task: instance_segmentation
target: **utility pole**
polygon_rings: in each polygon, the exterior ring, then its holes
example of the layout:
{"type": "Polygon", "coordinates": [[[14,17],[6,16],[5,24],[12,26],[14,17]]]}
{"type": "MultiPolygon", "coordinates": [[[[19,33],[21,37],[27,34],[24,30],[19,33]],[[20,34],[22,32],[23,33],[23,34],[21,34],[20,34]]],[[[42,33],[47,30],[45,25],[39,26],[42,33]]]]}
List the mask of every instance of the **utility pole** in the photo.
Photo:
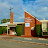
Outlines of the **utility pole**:
{"type": "Polygon", "coordinates": [[[10,7],[9,11],[10,9],[10,17],[11,15],[11,10],[14,9],[10,7]]]}

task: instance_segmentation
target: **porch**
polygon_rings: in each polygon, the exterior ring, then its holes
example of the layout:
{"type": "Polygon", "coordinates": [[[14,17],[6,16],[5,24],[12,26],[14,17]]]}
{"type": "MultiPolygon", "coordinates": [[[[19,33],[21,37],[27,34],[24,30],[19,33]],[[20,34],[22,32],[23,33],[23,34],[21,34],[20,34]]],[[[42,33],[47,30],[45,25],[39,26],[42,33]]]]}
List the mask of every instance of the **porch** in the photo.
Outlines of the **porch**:
{"type": "Polygon", "coordinates": [[[5,25],[7,24],[1,24],[0,27],[2,30],[2,34],[9,35],[15,35],[16,34],[15,30],[16,28],[16,24],[14,25],[15,24],[11,24],[5,25]],[[4,31],[5,29],[6,27],[6,32],[4,31]]]}

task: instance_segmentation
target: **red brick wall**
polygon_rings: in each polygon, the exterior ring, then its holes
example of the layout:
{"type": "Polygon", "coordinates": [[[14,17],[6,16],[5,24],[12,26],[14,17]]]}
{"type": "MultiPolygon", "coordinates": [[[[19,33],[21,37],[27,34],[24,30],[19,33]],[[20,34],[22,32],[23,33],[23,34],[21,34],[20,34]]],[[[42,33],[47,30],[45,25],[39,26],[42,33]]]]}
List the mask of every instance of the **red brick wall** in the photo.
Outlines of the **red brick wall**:
{"type": "Polygon", "coordinates": [[[13,12],[11,12],[10,21],[10,23],[13,23],[13,12]]]}
{"type": "Polygon", "coordinates": [[[25,27],[25,36],[35,36],[35,24],[41,24],[41,22],[39,20],[35,19],[36,18],[29,14],[29,13],[26,12],[25,10],[25,23],[30,23],[30,27],[25,27]],[[28,20],[26,20],[27,17],[30,17],[30,19],[32,19],[32,21],[29,22],[28,20]],[[32,32],[31,27],[34,27],[34,30],[32,32]],[[37,21],[35,22],[35,20],[37,21]],[[28,21],[28,22],[27,21],[28,21]]]}

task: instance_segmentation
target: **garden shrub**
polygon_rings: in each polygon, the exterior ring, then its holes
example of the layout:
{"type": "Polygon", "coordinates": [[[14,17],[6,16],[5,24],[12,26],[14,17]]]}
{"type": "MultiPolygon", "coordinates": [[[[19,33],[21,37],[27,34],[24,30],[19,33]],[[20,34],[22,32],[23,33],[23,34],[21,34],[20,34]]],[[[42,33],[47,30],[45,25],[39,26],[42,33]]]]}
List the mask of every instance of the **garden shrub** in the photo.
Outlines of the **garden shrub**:
{"type": "Polygon", "coordinates": [[[7,33],[7,27],[6,26],[2,26],[2,29],[3,33],[7,33]]]}
{"type": "Polygon", "coordinates": [[[0,34],[7,33],[7,27],[6,26],[2,26],[2,28],[0,25],[0,34]]]}
{"type": "Polygon", "coordinates": [[[2,27],[0,27],[0,36],[2,33],[2,27]]]}
{"type": "Polygon", "coordinates": [[[21,36],[22,34],[22,25],[17,25],[16,28],[17,36],[21,36]]]}
{"type": "Polygon", "coordinates": [[[41,24],[37,24],[39,25],[36,25],[35,29],[36,27],[36,35],[37,37],[41,37],[42,35],[42,31],[41,24]]]}

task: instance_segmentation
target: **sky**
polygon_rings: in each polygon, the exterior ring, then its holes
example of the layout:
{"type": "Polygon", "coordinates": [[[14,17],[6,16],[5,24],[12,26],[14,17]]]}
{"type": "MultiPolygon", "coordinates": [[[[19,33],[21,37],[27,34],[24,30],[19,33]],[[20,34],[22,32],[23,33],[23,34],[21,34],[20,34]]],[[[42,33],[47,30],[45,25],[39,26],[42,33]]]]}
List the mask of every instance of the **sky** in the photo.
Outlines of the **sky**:
{"type": "Polygon", "coordinates": [[[10,7],[13,8],[12,11],[14,14],[14,22],[24,22],[24,19],[25,15],[24,14],[24,10],[25,10],[31,14],[36,17],[40,20],[42,20],[44,17],[47,21],[48,17],[48,0],[0,0],[0,23],[2,19],[6,19],[10,18],[10,9],[9,11],[10,7]]]}

